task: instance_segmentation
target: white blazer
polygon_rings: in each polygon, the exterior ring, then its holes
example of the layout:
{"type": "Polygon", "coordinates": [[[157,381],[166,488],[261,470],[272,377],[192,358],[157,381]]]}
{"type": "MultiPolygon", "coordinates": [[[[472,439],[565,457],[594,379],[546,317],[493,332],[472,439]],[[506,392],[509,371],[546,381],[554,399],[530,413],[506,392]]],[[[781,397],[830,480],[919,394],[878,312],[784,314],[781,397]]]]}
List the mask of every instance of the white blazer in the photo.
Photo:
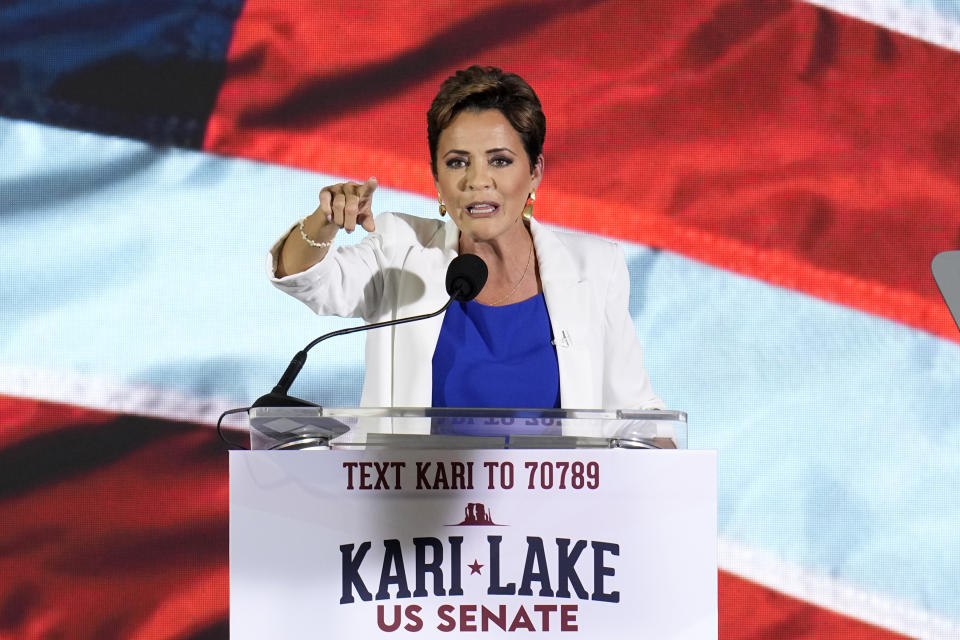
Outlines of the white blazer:
{"type": "MultiPolygon", "coordinates": [[[[605,240],[549,230],[532,220],[531,228],[558,359],[562,407],[572,409],[660,409],[665,405],[653,391],[642,361],[642,350],[628,311],[629,277],[621,248],[605,240]]],[[[448,264],[458,255],[459,230],[454,222],[386,212],[376,218],[376,230],[356,245],[339,247],[306,271],[276,279],[276,262],[282,239],[272,247],[266,268],[276,287],[303,301],[318,314],[362,318],[368,323],[434,312],[446,302],[445,275],[448,264]]],[[[361,404],[367,406],[419,407],[432,405],[432,359],[443,321],[443,314],[434,318],[367,332],[365,356],[365,377],[361,404]]]]}

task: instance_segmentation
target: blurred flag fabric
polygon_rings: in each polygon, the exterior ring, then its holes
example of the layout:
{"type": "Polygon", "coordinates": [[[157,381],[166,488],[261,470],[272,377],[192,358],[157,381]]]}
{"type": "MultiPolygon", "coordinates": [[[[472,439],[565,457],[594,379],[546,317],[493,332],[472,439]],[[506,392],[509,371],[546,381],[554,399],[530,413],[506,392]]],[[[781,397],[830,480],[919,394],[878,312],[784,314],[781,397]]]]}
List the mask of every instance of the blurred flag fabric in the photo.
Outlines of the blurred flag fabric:
{"type": "MultiPolygon", "coordinates": [[[[690,446],[720,451],[720,638],[960,638],[960,335],[931,278],[930,260],[960,242],[960,5],[936,0],[705,0],[699,3],[487,0],[475,3],[371,2],[12,0],[0,3],[0,616],[0,638],[226,638],[228,634],[227,457],[210,427],[222,409],[246,404],[270,388],[290,356],[317,334],[352,322],[318,317],[272,289],[262,272],[265,249],[295,220],[313,210],[317,191],[334,180],[379,177],[375,208],[436,216],[425,131],[425,110],[444,77],[472,63],[493,64],[522,75],[538,91],[547,114],[546,171],[535,214],[546,224],[617,239],[626,249],[632,280],[631,308],[655,388],[670,406],[690,413],[690,446]]],[[[362,377],[362,338],[352,337],[313,357],[295,392],[327,405],[356,404],[362,377]]]]}

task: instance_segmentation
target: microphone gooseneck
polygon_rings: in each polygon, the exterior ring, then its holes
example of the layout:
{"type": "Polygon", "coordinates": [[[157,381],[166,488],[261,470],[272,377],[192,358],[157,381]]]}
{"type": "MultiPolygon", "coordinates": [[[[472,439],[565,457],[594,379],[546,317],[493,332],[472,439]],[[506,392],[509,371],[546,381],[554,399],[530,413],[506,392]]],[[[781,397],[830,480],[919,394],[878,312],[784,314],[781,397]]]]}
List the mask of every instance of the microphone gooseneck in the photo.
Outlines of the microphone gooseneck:
{"type": "Polygon", "coordinates": [[[256,400],[251,407],[304,406],[318,406],[314,403],[290,396],[288,391],[306,362],[308,351],[321,342],[332,337],[431,318],[444,312],[455,301],[466,302],[476,297],[482,289],[487,279],[488,272],[487,267],[482,259],[472,254],[464,254],[456,257],[449,265],[446,276],[446,289],[451,298],[439,309],[431,313],[342,329],[325,334],[315,339],[295,355],[272,391],[256,400]]]}

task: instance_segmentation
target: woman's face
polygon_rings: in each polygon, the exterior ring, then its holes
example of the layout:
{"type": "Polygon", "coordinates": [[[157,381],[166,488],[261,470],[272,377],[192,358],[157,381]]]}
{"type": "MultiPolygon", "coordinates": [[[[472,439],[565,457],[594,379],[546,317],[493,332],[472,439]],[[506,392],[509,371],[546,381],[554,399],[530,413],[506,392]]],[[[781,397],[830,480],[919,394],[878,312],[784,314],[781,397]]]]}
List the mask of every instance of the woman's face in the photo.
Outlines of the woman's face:
{"type": "Polygon", "coordinates": [[[436,187],[450,214],[462,233],[475,240],[486,241],[499,237],[517,224],[529,194],[536,189],[542,176],[542,157],[538,158],[532,174],[529,160],[519,134],[500,111],[492,109],[481,111],[463,111],[441,132],[438,140],[436,187]]]}

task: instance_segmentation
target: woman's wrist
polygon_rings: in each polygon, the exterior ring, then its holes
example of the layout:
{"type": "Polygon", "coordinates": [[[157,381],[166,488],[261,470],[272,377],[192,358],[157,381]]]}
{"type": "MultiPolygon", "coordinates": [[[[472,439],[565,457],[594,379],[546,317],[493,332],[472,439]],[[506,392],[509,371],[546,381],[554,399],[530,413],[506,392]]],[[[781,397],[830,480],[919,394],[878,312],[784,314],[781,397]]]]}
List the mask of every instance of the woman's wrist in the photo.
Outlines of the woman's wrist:
{"type": "Polygon", "coordinates": [[[306,224],[307,219],[314,214],[311,214],[305,218],[300,218],[300,222],[298,225],[300,232],[300,237],[309,245],[317,249],[328,249],[333,246],[333,237],[337,234],[336,225],[328,223],[323,227],[321,232],[315,232],[316,236],[312,237],[307,233],[306,224]],[[333,233],[328,232],[326,227],[333,227],[333,233]],[[327,230],[327,234],[322,232],[327,230]],[[329,237],[329,239],[324,238],[329,237]]]}
{"type": "Polygon", "coordinates": [[[311,214],[302,219],[288,233],[278,251],[275,273],[276,277],[283,277],[304,271],[324,258],[333,244],[333,240],[338,230],[337,226],[327,221],[321,216],[315,216],[311,214]]]}
{"type": "Polygon", "coordinates": [[[303,218],[299,221],[298,226],[299,233],[305,243],[312,247],[320,249],[325,249],[330,248],[333,244],[333,240],[339,228],[334,224],[328,220],[324,220],[321,216],[316,216],[314,212],[303,218]],[[317,225],[317,220],[321,221],[321,224],[317,225]]]}

